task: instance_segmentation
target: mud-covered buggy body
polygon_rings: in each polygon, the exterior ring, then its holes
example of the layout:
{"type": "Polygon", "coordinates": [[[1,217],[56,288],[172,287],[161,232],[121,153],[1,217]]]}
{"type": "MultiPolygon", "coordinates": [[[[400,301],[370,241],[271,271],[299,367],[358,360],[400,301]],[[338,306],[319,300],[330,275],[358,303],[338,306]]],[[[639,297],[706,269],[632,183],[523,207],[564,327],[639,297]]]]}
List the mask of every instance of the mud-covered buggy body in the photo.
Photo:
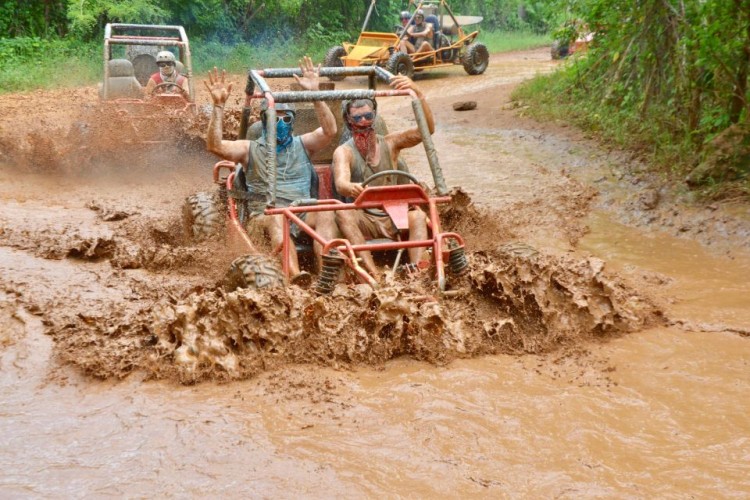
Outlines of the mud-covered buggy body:
{"type": "Polygon", "coordinates": [[[96,110],[96,116],[87,118],[88,122],[97,121],[99,126],[118,130],[118,141],[126,143],[144,144],[153,143],[165,143],[174,141],[173,130],[180,127],[179,122],[196,113],[196,95],[189,41],[183,26],[126,24],[110,23],[105,26],[103,49],[103,78],[99,88],[100,102],[96,110]],[[159,71],[155,55],[160,51],[171,51],[175,57],[175,69],[187,81],[187,96],[173,90],[178,84],[171,82],[160,83],[146,96],[145,89],[150,77],[159,71]]]}
{"type": "MultiPolygon", "coordinates": [[[[425,13],[425,23],[432,24],[434,35],[429,42],[433,50],[408,54],[400,50],[400,44],[407,35],[406,30],[399,26],[394,33],[375,32],[367,31],[367,26],[376,2],[372,0],[359,37],[356,43],[345,42],[341,45],[332,47],[326,54],[324,65],[330,67],[352,67],[376,65],[384,68],[394,74],[403,74],[412,78],[415,72],[456,65],[462,65],[467,73],[471,75],[481,74],[486,70],[489,60],[489,52],[484,44],[475,41],[480,31],[465,32],[462,25],[479,23],[483,18],[477,16],[455,16],[446,0],[425,0],[418,2],[410,0],[411,17],[407,26],[413,24],[416,11],[422,9],[425,13]]],[[[342,77],[334,75],[334,79],[342,77]]]]}
{"type": "MultiPolygon", "coordinates": [[[[185,221],[195,237],[210,236],[218,232],[223,222],[215,215],[225,208],[227,236],[247,247],[248,254],[235,260],[232,264],[228,276],[229,287],[252,287],[261,288],[280,284],[289,278],[292,244],[299,251],[309,250],[311,241],[319,243],[323,250],[323,264],[316,288],[319,293],[330,293],[344,274],[344,268],[357,280],[377,286],[377,282],[360,264],[356,253],[360,251],[396,251],[395,268],[404,250],[417,247],[430,248],[434,262],[435,278],[441,291],[446,290],[446,271],[460,275],[467,267],[463,239],[456,233],[442,232],[437,204],[451,202],[421,103],[412,90],[376,90],[377,80],[389,81],[394,75],[378,66],[356,68],[321,68],[321,76],[368,76],[369,88],[356,90],[272,91],[266,80],[301,75],[301,70],[292,68],[255,70],[249,72],[246,90],[246,104],[240,129],[240,137],[247,137],[247,119],[252,99],[267,99],[265,138],[268,143],[276,143],[276,103],[307,103],[322,101],[339,106],[343,100],[401,97],[411,98],[412,107],[438,195],[431,197],[413,175],[397,170],[379,172],[363,182],[366,189],[350,204],[333,197],[332,152],[338,141],[332,146],[330,155],[325,158],[313,157],[313,162],[318,181],[317,198],[297,200],[287,207],[275,207],[276,167],[268,183],[266,215],[284,215],[283,243],[274,251],[281,255],[281,268],[277,269],[278,261],[258,252],[246,230],[244,205],[248,196],[237,176],[242,174],[242,168],[229,161],[218,162],[213,168],[213,178],[218,187],[218,194],[200,193],[189,198],[185,207],[185,221]],[[387,214],[401,234],[408,231],[408,213],[411,207],[421,207],[427,212],[431,237],[424,240],[377,240],[355,245],[343,238],[327,240],[303,221],[303,213],[348,210],[369,210],[387,214]],[[410,183],[384,186],[367,186],[371,181],[385,175],[405,178],[410,183]],[[293,226],[304,237],[294,240],[291,230],[293,226]]],[[[275,165],[275,148],[267,148],[267,164],[275,165]]]]}

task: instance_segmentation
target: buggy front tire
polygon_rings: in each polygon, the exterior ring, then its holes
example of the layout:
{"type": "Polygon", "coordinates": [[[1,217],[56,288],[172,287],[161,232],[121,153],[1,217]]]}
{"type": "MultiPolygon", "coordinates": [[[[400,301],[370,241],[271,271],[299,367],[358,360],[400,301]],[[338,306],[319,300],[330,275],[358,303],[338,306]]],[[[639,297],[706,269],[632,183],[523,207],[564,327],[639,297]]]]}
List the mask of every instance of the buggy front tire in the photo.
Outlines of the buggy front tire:
{"type": "Polygon", "coordinates": [[[478,75],[484,73],[488,66],[489,60],[489,53],[487,48],[484,44],[478,43],[474,43],[469,45],[462,58],[462,63],[465,70],[469,75],[478,75]]]}
{"type": "Polygon", "coordinates": [[[183,223],[186,232],[190,238],[199,241],[216,236],[221,231],[225,217],[216,196],[206,192],[199,192],[186,198],[183,208],[183,223]]]}
{"type": "Polygon", "coordinates": [[[224,281],[224,288],[228,291],[233,291],[240,288],[257,290],[274,288],[284,286],[285,282],[284,275],[278,264],[277,260],[265,255],[245,255],[234,260],[231,264],[224,281]]]}
{"type": "Polygon", "coordinates": [[[403,52],[394,52],[390,57],[386,65],[387,70],[394,75],[401,74],[413,79],[414,73],[414,64],[410,56],[403,52]]]}
{"type": "MultiPolygon", "coordinates": [[[[347,56],[346,50],[341,46],[335,46],[329,49],[324,59],[323,67],[340,68],[345,66],[341,58],[347,56]]],[[[345,76],[329,76],[328,78],[332,81],[340,81],[345,79],[345,76]]]]}

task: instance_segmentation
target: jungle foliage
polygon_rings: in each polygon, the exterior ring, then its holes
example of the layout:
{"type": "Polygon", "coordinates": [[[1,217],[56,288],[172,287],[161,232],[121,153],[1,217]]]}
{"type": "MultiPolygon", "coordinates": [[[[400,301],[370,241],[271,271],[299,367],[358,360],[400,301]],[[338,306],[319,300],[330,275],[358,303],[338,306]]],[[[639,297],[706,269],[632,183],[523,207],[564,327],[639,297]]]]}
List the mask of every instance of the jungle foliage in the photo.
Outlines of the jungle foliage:
{"type": "MultiPolygon", "coordinates": [[[[249,66],[274,66],[294,64],[301,55],[308,54],[319,60],[330,47],[356,39],[371,0],[18,0],[0,0],[0,91],[10,92],[34,88],[73,85],[98,80],[101,72],[100,52],[104,26],[110,22],[146,24],[177,24],[185,27],[192,44],[194,70],[201,72],[217,64],[232,71],[244,71],[249,66]]],[[[449,2],[455,12],[486,16],[480,28],[493,34],[488,44],[491,50],[512,49],[538,45],[548,40],[542,34],[550,23],[545,16],[551,12],[525,0],[456,0],[449,2]],[[504,37],[499,30],[520,30],[504,37]]],[[[391,31],[398,22],[398,13],[408,7],[408,0],[378,0],[369,24],[369,29],[391,31]]]]}
{"type": "MultiPolygon", "coordinates": [[[[301,36],[319,40],[321,36],[337,40],[353,36],[358,32],[371,0],[105,0],[1,0],[0,5],[0,33],[3,38],[69,36],[82,41],[98,39],[101,35],[105,24],[109,22],[126,22],[146,24],[166,23],[184,25],[188,31],[189,36],[204,39],[216,39],[226,42],[240,41],[258,42],[270,37],[296,39],[301,36]]],[[[501,29],[528,29],[545,33],[555,12],[543,1],[505,0],[456,0],[449,3],[455,12],[484,16],[483,29],[491,31],[501,29]]],[[[379,0],[370,25],[373,29],[390,31],[398,21],[398,12],[408,7],[408,0],[379,0]]]]}
{"type": "MultiPolygon", "coordinates": [[[[750,197],[750,127],[748,123],[748,75],[750,68],[750,0],[626,0],[615,2],[607,0],[558,0],[557,4],[572,22],[562,25],[595,34],[588,53],[570,61],[560,73],[529,85],[517,95],[523,98],[543,99],[547,109],[566,119],[575,118],[580,123],[630,147],[641,147],[652,159],[686,180],[688,185],[714,197],[750,197]]],[[[570,38],[576,34],[564,29],[559,32],[570,38]]]]}

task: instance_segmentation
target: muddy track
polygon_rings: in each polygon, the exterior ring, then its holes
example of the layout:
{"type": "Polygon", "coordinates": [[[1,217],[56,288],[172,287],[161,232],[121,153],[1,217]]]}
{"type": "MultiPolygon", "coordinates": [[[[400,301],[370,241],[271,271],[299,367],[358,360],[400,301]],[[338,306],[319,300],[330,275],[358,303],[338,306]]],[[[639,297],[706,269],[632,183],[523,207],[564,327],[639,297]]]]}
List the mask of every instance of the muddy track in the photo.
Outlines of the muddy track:
{"type": "MultiPolygon", "coordinates": [[[[428,278],[402,279],[378,289],[343,281],[325,298],[297,285],[265,292],[222,289],[224,273],[239,251],[220,238],[196,243],[186,236],[180,215],[183,200],[193,192],[213,190],[209,168],[216,159],[201,149],[206,114],[188,123],[166,114],[162,121],[175,140],[145,148],[131,143],[136,132],[122,124],[110,127],[91,88],[0,97],[0,382],[5,405],[0,456],[10,476],[0,480],[0,491],[45,496],[81,490],[59,487],[59,473],[36,466],[52,459],[92,482],[87,493],[200,495],[219,478],[229,484],[249,469],[264,471],[231,493],[309,493],[372,496],[397,490],[420,496],[444,496],[450,492],[500,496],[659,496],[747,491],[746,406],[750,265],[746,206],[689,206],[626,153],[608,149],[563,124],[533,122],[509,98],[518,81],[555,67],[546,50],[494,56],[486,76],[470,77],[451,71],[419,76],[439,123],[434,139],[454,202],[441,213],[444,228],[459,232],[467,242],[470,272],[449,280],[455,296],[442,297],[428,278]],[[166,483],[121,471],[98,458],[102,441],[118,456],[134,457],[129,471],[145,470],[159,453],[166,483]],[[59,423],[59,435],[76,438],[59,446],[62,456],[44,447],[51,438],[41,431],[59,423]],[[454,112],[452,102],[476,99],[476,111],[454,112]],[[691,485],[669,490],[656,474],[677,483],[691,477],[691,485]],[[712,421],[718,411],[731,424],[720,431],[712,421]],[[123,477],[113,491],[97,477],[123,477]],[[94,473],[66,456],[89,457],[94,473]],[[205,455],[240,458],[205,463],[205,455]],[[184,463],[201,463],[199,468],[183,474],[184,463]],[[63,419],[54,407],[79,418],[63,419]],[[175,450],[162,462],[162,449],[175,450]],[[122,440],[108,434],[119,428],[122,440]]],[[[408,104],[385,100],[378,107],[392,130],[408,126],[408,104]]],[[[414,148],[403,155],[417,177],[430,178],[423,152],[414,148]]],[[[233,96],[228,111],[228,139],[236,134],[241,96],[233,96]]]]}

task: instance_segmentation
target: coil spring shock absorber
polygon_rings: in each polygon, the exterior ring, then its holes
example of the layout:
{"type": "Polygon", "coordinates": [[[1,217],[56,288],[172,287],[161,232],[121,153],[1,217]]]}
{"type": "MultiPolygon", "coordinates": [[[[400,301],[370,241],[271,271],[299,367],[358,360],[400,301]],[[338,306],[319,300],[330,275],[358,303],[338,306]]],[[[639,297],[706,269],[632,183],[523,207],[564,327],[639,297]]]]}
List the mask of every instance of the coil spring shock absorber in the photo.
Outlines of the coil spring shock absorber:
{"type": "Polygon", "coordinates": [[[339,278],[340,271],[344,263],[344,258],[336,249],[331,249],[328,254],[322,257],[322,267],[319,279],[316,288],[316,293],[323,295],[327,295],[332,292],[339,278]]]}
{"type": "Polygon", "coordinates": [[[458,276],[464,274],[468,269],[468,261],[465,252],[465,247],[462,245],[458,245],[455,241],[451,241],[449,255],[449,266],[451,273],[458,276]]]}

